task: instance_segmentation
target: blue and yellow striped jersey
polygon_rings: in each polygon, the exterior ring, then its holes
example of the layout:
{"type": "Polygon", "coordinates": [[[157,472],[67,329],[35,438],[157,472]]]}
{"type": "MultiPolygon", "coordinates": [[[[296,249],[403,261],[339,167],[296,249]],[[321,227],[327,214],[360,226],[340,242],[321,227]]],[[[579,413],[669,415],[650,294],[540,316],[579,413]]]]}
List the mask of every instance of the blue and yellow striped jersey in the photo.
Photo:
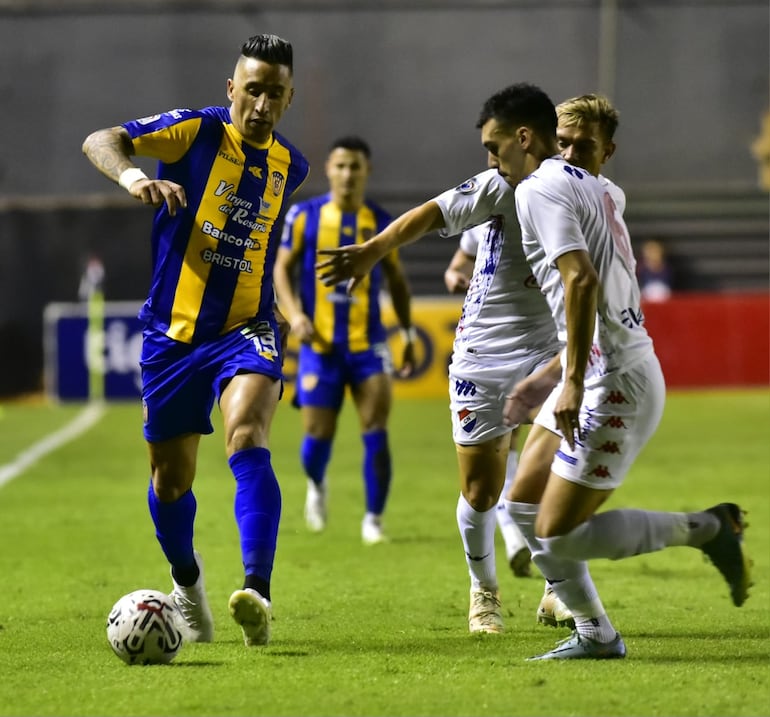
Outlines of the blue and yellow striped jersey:
{"type": "Polygon", "coordinates": [[[164,204],[155,213],[152,232],[152,277],[149,295],[139,316],[174,340],[192,344],[219,336],[252,320],[269,316],[274,302],[273,269],[283,219],[290,199],[309,174],[308,162],[297,149],[276,132],[265,147],[247,143],[232,124],[228,108],[216,106],[197,110],[180,109],[123,124],[133,140],[134,153],[159,159],[157,178],[174,181],[184,187],[188,205],[171,218],[164,204]]]}
{"type": "MultiPolygon", "coordinates": [[[[380,317],[379,295],[382,285],[382,268],[379,262],[356,288],[352,296],[347,296],[345,283],[328,288],[317,278],[315,268],[317,250],[364,242],[385,228],[391,222],[391,216],[380,207],[368,199],[356,213],[342,213],[328,193],[296,204],[291,207],[286,217],[281,245],[292,252],[298,263],[299,294],[303,310],[313,321],[318,338],[313,341],[312,348],[319,352],[328,352],[332,346],[356,352],[369,349],[372,344],[383,342],[387,336],[380,317]]],[[[398,261],[398,254],[394,251],[388,258],[391,262],[398,261]]]]}

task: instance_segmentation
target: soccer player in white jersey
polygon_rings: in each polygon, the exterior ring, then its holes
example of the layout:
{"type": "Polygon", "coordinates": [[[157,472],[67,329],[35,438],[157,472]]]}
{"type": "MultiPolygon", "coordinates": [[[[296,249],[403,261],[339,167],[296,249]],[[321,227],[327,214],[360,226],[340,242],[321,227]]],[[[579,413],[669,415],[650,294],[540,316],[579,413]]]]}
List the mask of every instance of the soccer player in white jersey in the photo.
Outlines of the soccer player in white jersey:
{"type": "MultiPolygon", "coordinates": [[[[665,391],[661,370],[643,323],[630,245],[624,224],[608,192],[590,173],[570,165],[557,152],[555,107],[540,88],[521,83],[502,90],[485,102],[478,124],[490,161],[509,188],[517,187],[516,201],[525,253],[553,312],[554,322],[567,346],[559,357],[518,385],[506,402],[505,417],[513,425],[530,409],[548,398],[529,434],[508,506],[531,548],[534,561],[575,617],[576,631],[562,645],[536,659],[614,658],[626,656],[625,644],[608,619],[589,574],[585,560],[597,557],[617,559],[673,546],[693,546],[703,550],[727,581],[734,605],[744,604],[750,583],[749,564],[742,551],[743,523],[740,507],[728,502],[698,513],[669,513],[621,509],[593,515],[622,479],[660,419],[665,391]]],[[[401,214],[387,229],[364,244],[328,251],[317,265],[318,276],[329,285],[349,278],[351,290],[388,251],[444,226],[450,228],[463,217],[468,226],[478,223],[479,215],[506,216],[509,198],[503,186],[484,173],[457,187],[456,202],[440,206],[433,200],[401,214]]],[[[465,482],[475,488],[479,480],[465,482]]],[[[462,472],[463,454],[458,450],[462,472]]]]}
{"type": "MultiPolygon", "coordinates": [[[[531,554],[525,539],[507,509],[505,503],[505,496],[510,488],[518,465],[518,426],[510,432],[509,448],[506,460],[506,471],[503,487],[496,508],[497,524],[504,543],[507,561],[514,577],[531,577],[531,554]]],[[[449,293],[465,293],[469,286],[473,273],[479,245],[488,230],[488,223],[469,228],[461,234],[458,247],[444,273],[445,284],[449,293]]],[[[549,596],[549,601],[553,603],[553,598],[549,596]]],[[[547,617],[553,619],[552,612],[547,617]]]]}
{"type": "Polygon", "coordinates": [[[347,249],[318,252],[330,258],[318,262],[319,277],[329,286],[354,276],[349,291],[392,249],[440,228],[448,235],[455,235],[472,226],[486,223],[455,336],[449,374],[450,407],[460,480],[456,517],[470,577],[469,631],[499,633],[504,629],[496,568],[495,543],[496,509],[505,478],[511,428],[503,420],[504,399],[518,381],[552,360],[560,348],[549,308],[535,281],[522,251],[513,191],[495,169],[488,169],[402,215],[369,241],[347,249]]]}
{"type": "MultiPolygon", "coordinates": [[[[626,201],[624,191],[601,174],[601,168],[614,154],[616,147],[614,140],[619,121],[618,113],[606,96],[587,94],[565,100],[556,107],[558,123],[557,136],[560,153],[573,165],[584,168],[596,176],[612,197],[620,214],[624,211],[626,201]]],[[[529,575],[529,549],[520,547],[525,540],[506,508],[505,495],[510,491],[518,463],[517,427],[512,432],[507,462],[505,483],[497,508],[498,525],[504,540],[507,556],[514,575],[529,575]]],[[[457,249],[444,275],[446,287],[452,293],[465,291],[473,271],[479,236],[484,229],[482,225],[463,232],[457,249]]],[[[536,613],[538,622],[546,625],[575,627],[569,611],[558,598],[546,581],[544,593],[536,613]]]]}
{"type": "Polygon", "coordinates": [[[505,417],[513,423],[545,398],[526,443],[510,496],[509,509],[529,543],[533,560],[574,617],[576,628],[571,637],[535,659],[621,658],[627,653],[624,642],[608,618],[588,571],[587,560],[594,558],[622,559],[672,546],[700,547],[728,582],[734,605],[741,606],[749,594],[749,562],[742,552],[743,521],[740,507],[728,502],[697,513],[673,513],[626,509],[595,513],[623,480],[635,458],[657,428],[665,399],[664,379],[639,307],[640,295],[628,232],[611,195],[595,176],[568,163],[557,153],[556,110],[547,95],[534,85],[520,84],[502,89],[485,102],[478,125],[491,163],[515,192],[523,248],[538,284],[543,288],[565,348],[558,359],[521,382],[506,402],[505,417]],[[548,393],[555,377],[559,383],[548,393]]]}

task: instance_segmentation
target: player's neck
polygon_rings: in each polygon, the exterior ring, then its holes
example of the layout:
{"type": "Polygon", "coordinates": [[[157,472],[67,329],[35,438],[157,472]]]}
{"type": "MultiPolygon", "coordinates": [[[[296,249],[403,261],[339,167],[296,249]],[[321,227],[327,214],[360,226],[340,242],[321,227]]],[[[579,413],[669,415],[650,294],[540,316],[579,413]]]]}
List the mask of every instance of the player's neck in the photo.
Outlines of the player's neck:
{"type": "Polygon", "coordinates": [[[358,211],[363,204],[363,197],[358,195],[342,196],[332,194],[332,200],[342,213],[354,213],[358,211]]]}

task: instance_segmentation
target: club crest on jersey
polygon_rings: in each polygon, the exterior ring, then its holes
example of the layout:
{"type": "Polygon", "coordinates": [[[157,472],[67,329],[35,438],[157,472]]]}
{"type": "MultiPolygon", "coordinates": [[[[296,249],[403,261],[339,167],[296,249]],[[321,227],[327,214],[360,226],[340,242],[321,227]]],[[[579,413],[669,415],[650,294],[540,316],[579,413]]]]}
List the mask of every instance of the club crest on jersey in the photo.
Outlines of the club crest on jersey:
{"type": "Polygon", "coordinates": [[[283,175],[278,171],[274,171],[271,176],[272,182],[272,190],[274,195],[277,196],[281,193],[284,183],[285,179],[283,175]]]}
{"type": "Polygon", "coordinates": [[[472,194],[478,190],[478,185],[474,179],[468,179],[456,188],[456,191],[462,194],[472,194]]]}
{"type": "Polygon", "coordinates": [[[459,422],[462,429],[467,433],[471,433],[475,427],[477,422],[477,416],[475,412],[465,408],[463,408],[458,413],[459,422]]]}

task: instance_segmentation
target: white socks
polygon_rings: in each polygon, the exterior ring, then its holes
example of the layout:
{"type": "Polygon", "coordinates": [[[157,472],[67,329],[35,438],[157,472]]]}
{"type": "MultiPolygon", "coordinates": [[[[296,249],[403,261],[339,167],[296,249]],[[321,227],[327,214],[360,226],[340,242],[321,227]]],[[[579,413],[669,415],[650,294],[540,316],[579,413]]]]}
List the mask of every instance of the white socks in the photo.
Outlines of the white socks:
{"type": "Polygon", "coordinates": [[[534,527],[539,505],[506,501],[506,506],[528,543],[532,554],[532,560],[545,577],[556,594],[571,611],[576,623],[576,628],[581,635],[602,642],[609,642],[615,638],[616,630],[610,622],[588,570],[587,562],[573,560],[554,555],[550,549],[550,543],[554,538],[538,539],[535,535],[534,527]]]}
{"type": "Polygon", "coordinates": [[[496,507],[484,512],[479,512],[473,509],[461,493],[457,504],[456,515],[457,523],[464,549],[471,579],[472,588],[482,588],[494,591],[498,589],[498,583],[496,573],[495,548],[496,507]]]}
{"type": "Polygon", "coordinates": [[[526,541],[524,537],[507,509],[505,497],[513,483],[518,463],[518,451],[510,450],[507,458],[505,482],[497,506],[496,515],[497,523],[504,541],[506,552],[506,556],[509,561],[517,552],[526,546],[526,541]]]}
{"type": "Polygon", "coordinates": [[[705,513],[692,514],[648,511],[632,509],[619,509],[596,514],[566,534],[548,539],[551,549],[561,557],[577,560],[587,560],[597,558],[605,558],[614,560],[657,551],[669,546],[690,545],[701,538],[693,535],[696,531],[709,539],[718,530],[719,524],[716,517],[705,513]],[[693,529],[693,517],[698,519],[693,529]]]}

